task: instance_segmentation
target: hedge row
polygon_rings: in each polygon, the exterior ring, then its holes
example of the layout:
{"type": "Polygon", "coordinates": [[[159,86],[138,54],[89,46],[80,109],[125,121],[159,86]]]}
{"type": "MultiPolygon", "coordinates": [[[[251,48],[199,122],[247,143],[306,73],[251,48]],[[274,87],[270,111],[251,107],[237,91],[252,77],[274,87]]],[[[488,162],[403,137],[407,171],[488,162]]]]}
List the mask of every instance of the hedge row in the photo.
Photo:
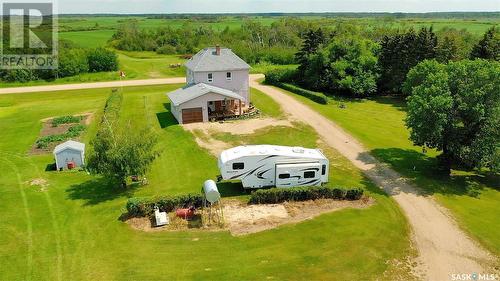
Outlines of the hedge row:
{"type": "Polygon", "coordinates": [[[304,89],[294,85],[287,83],[280,83],[278,86],[284,89],[294,93],[305,97],[311,100],[320,104],[327,104],[328,102],[328,98],[322,93],[312,91],[304,89]]]}
{"type": "Polygon", "coordinates": [[[104,113],[102,118],[102,122],[108,122],[112,124],[119,119],[119,115],[123,99],[123,95],[121,91],[115,90],[113,90],[106,102],[104,109],[104,113]]]}
{"type": "Polygon", "coordinates": [[[363,190],[359,188],[344,189],[315,186],[316,187],[277,188],[265,189],[258,190],[252,193],[249,202],[251,204],[270,204],[281,203],[287,201],[303,201],[321,199],[353,200],[359,200],[363,194],[363,190]]]}
{"type": "Polygon", "coordinates": [[[312,91],[301,88],[292,84],[297,78],[297,71],[294,69],[273,69],[265,72],[265,83],[272,85],[274,85],[294,93],[303,96],[316,102],[322,104],[328,104],[328,98],[322,93],[312,91]]]}
{"type": "Polygon", "coordinates": [[[271,69],[265,72],[265,83],[278,86],[281,83],[293,82],[295,79],[297,73],[296,69],[271,69]]]}
{"type": "Polygon", "coordinates": [[[182,194],[184,195],[170,196],[161,197],[153,198],[130,198],[127,202],[126,206],[128,214],[135,217],[144,217],[153,215],[154,211],[154,207],[157,206],[160,211],[169,212],[173,211],[178,208],[186,208],[192,206],[199,208],[203,205],[203,196],[200,194],[182,194]]]}

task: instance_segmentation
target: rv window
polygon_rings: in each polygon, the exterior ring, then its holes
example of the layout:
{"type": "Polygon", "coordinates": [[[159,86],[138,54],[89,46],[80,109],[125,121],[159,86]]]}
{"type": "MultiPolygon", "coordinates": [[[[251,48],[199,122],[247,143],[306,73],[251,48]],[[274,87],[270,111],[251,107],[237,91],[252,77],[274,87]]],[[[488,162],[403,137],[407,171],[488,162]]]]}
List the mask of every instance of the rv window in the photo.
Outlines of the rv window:
{"type": "Polygon", "coordinates": [[[279,174],[279,179],[285,179],[290,178],[290,174],[286,173],[288,174],[279,174]]]}
{"type": "Polygon", "coordinates": [[[313,171],[308,171],[304,172],[304,178],[315,178],[315,172],[313,171]]]}
{"type": "Polygon", "coordinates": [[[236,163],[233,163],[232,166],[233,170],[239,170],[244,169],[244,163],[240,162],[236,163]]]}
{"type": "Polygon", "coordinates": [[[326,165],[322,165],[322,175],[325,175],[326,173],[326,165]]]}

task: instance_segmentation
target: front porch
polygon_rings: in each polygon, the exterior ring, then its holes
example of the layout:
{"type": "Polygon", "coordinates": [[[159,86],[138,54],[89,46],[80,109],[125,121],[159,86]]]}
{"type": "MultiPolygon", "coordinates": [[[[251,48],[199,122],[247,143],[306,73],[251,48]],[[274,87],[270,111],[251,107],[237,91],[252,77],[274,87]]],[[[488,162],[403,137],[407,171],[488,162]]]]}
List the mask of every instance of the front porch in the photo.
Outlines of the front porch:
{"type": "Polygon", "coordinates": [[[210,121],[223,120],[227,118],[231,118],[234,117],[239,116],[247,112],[248,110],[244,102],[240,100],[234,99],[229,99],[225,98],[227,99],[221,100],[207,101],[208,114],[208,118],[210,121]]]}

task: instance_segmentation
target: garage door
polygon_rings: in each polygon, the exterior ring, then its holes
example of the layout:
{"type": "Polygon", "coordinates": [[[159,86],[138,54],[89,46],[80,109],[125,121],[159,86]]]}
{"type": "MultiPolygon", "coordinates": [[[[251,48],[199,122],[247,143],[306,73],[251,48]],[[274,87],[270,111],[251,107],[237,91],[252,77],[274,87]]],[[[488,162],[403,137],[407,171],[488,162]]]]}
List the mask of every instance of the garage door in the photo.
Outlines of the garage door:
{"type": "Polygon", "coordinates": [[[201,107],[197,108],[193,108],[183,109],[182,112],[182,122],[185,124],[197,122],[203,122],[203,118],[202,109],[201,107]]]}

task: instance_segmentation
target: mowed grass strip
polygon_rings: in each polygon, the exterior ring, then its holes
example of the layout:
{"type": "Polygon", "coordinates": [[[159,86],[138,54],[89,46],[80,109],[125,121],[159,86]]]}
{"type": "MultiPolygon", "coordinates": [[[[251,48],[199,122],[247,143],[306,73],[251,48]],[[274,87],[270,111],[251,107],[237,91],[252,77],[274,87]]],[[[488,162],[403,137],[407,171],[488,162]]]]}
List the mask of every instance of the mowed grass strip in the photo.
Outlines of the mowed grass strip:
{"type": "MultiPolygon", "coordinates": [[[[386,271],[395,269],[386,261],[401,260],[412,253],[409,248],[407,224],[403,215],[393,200],[381,193],[342,157],[334,151],[325,150],[332,162],[331,171],[332,184],[342,186],[359,186],[365,188],[377,201],[375,205],[363,210],[348,209],[324,215],[312,220],[242,237],[233,237],[227,232],[206,232],[200,231],[147,233],[134,230],[120,220],[127,198],[134,196],[154,196],[199,191],[203,181],[218,174],[215,158],[196,145],[192,135],[176,123],[169,111],[169,102],[165,94],[181,85],[125,88],[121,119],[124,124],[129,121],[136,127],[146,126],[159,134],[162,153],[147,176],[151,184],[145,187],[124,189],[108,186],[104,179],[76,171],[63,172],[45,171],[47,164],[53,163],[52,155],[29,156],[26,152],[36,138],[41,127],[41,120],[52,116],[69,115],[85,112],[95,112],[94,119],[85,136],[87,145],[95,129],[110,89],[100,89],[0,96],[1,109],[0,114],[0,162],[9,161],[0,175],[0,193],[3,199],[0,211],[0,239],[1,279],[10,280],[167,280],[260,280],[272,277],[281,280],[339,280],[354,279],[373,280],[378,278],[386,271]],[[44,178],[48,184],[44,189],[28,184],[33,178],[44,178]],[[28,204],[23,204],[21,189],[28,204]],[[32,236],[27,233],[30,223],[32,236]],[[25,215],[25,210],[29,214],[30,222],[25,215]],[[29,254],[33,260],[28,263],[29,254]]],[[[301,144],[315,147],[317,137],[312,129],[306,126],[299,126],[295,129],[278,127],[248,136],[255,143],[273,142],[277,144],[301,144]]]]}
{"type": "Polygon", "coordinates": [[[500,214],[500,176],[472,171],[463,171],[453,170],[451,176],[444,176],[436,173],[436,157],[439,153],[433,150],[423,153],[421,148],[413,145],[409,139],[409,132],[406,128],[404,122],[406,115],[404,101],[396,98],[384,97],[369,99],[351,99],[333,98],[328,105],[321,105],[301,96],[282,90],[341,126],[367,147],[375,157],[390,164],[394,169],[413,181],[421,188],[429,194],[433,195],[437,200],[450,210],[457,219],[461,227],[477,239],[489,250],[500,256],[500,229],[494,226],[500,214]],[[341,104],[345,105],[345,108],[341,108],[341,104]]]}

